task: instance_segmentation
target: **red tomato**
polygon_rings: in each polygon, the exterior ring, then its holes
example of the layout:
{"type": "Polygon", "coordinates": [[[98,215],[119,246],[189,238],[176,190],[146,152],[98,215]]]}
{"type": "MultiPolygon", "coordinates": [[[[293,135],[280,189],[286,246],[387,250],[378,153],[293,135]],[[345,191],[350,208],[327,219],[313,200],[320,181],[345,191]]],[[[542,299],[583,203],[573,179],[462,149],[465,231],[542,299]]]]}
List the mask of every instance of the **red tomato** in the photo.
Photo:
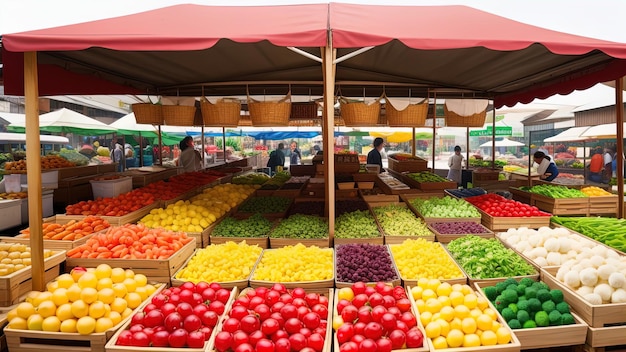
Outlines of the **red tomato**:
{"type": "Polygon", "coordinates": [[[221,331],[216,335],[214,345],[218,352],[223,352],[229,349],[233,343],[233,335],[230,333],[225,331],[221,331]]]}
{"type": "Polygon", "coordinates": [[[404,331],[397,329],[392,331],[389,333],[388,337],[392,344],[392,349],[396,350],[397,349],[401,349],[405,343],[406,339],[406,335],[404,331]]]}
{"type": "Polygon", "coordinates": [[[377,348],[377,345],[375,341],[371,339],[365,339],[359,343],[359,352],[376,352],[377,348]]]}
{"type": "Polygon", "coordinates": [[[132,346],[141,347],[148,347],[150,344],[150,339],[148,335],[144,332],[141,331],[133,333],[131,342],[132,346]]]}
{"type": "Polygon", "coordinates": [[[187,347],[192,348],[203,348],[205,343],[205,334],[202,332],[198,330],[199,331],[195,331],[189,332],[189,333],[187,337],[187,347]]]}
{"type": "Polygon", "coordinates": [[[188,332],[184,329],[180,329],[180,328],[171,332],[168,339],[169,344],[171,347],[180,348],[185,346],[187,342],[188,332]]]}

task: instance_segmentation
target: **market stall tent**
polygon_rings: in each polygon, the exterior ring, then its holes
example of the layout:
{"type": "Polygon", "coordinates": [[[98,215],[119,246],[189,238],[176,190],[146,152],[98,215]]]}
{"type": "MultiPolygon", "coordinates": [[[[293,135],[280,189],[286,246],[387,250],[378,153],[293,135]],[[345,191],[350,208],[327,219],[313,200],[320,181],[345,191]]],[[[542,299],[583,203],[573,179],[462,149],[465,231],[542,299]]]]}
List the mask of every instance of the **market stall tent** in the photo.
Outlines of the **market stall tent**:
{"type": "MultiPolygon", "coordinates": [[[[2,55],[6,94],[26,96],[27,129],[32,144],[38,144],[38,97],[42,95],[77,94],[146,94],[196,96],[233,96],[251,90],[253,94],[284,94],[288,88],[296,95],[299,88],[310,95],[324,95],[324,114],[323,125],[326,184],[334,184],[334,164],[331,157],[335,86],[347,96],[361,96],[365,87],[369,96],[406,96],[410,87],[415,95],[460,98],[490,98],[497,107],[587,88],[599,82],[619,79],[626,74],[626,44],[581,37],[528,25],[464,6],[380,6],[332,3],[308,5],[233,7],[222,6],[178,5],[132,15],[54,28],[3,35],[2,55]]],[[[31,225],[33,253],[42,252],[41,223],[31,225]]],[[[29,170],[39,171],[38,155],[27,156],[29,170]]],[[[42,273],[33,270],[33,288],[43,288],[42,273]]],[[[41,208],[33,202],[28,213],[31,219],[41,218],[41,208]]],[[[330,235],[334,234],[334,207],[328,207],[330,235]]],[[[29,184],[40,185],[40,172],[29,173],[29,184]]],[[[622,137],[622,110],[617,110],[618,138],[622,137]]],[[[327,202],[334,204],[334,188],[326,189],[327,202]]],[[[618,175],[619,193],[623,195],[622,175],[618,175]]],[[[39,257],[32,266],[44,268],[39,257]]]]}
{"type": "Polygon", "coordinates": [[[561,132],[554,136],[544,139],[544,142],[550,143],[557,142],[569,142],[584,141],[592,138],[584,136],[583,137],[583,133],[587,131],[591,127],[587,126],[583,126],[581,127],[573,127],[561,132]]]}
{"type": "MultiPolygon", "coordinates": [[[[74,133],[86,135],[99,135],[117,132],[116,128],[74,111],[66,108],[64,108],[41,115],[39,129],[43,131],[54,133],[74,133]]],[[[24,132],[26,127],[26,119],[9,124],[8,129],[15,132],[24,132]]]]}
{"type": "MultiPolygon", "coordinates": [[[[591,139],[612,139],[617,138],[617,123],[611,123],[609,124],[603,124],[590,127],[586,131],[581,134],[581,137],[585,137],[591,139]]],[[[622,128],[626,128],[626,123],[624,123],[622,128]]]]}

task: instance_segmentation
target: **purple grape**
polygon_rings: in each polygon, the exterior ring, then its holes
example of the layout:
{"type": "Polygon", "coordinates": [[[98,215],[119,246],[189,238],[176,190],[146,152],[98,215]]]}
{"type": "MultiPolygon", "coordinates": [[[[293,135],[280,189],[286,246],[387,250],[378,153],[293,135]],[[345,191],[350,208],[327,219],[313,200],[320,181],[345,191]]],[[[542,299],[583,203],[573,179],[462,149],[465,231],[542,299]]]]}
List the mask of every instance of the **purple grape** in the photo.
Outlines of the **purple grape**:
{"type": "Polygon", "coordinates": [[[344,244],[336,247],[336,262],[337,274],[336,281],[353,283],[358,281],[369,282],[376,282],[381,281],[386,282],[398,279],[391,257],[386,247],[382,245],[364,244],[344,244]]]}
{"type": "Polygon", "coordinates": [[[474,222],[442,222],[440,223],[431,223],[430,226],[434,229],[441,234],[478,234],[487,233],[488,231],[485,227],[481,225],[474,222]]]}

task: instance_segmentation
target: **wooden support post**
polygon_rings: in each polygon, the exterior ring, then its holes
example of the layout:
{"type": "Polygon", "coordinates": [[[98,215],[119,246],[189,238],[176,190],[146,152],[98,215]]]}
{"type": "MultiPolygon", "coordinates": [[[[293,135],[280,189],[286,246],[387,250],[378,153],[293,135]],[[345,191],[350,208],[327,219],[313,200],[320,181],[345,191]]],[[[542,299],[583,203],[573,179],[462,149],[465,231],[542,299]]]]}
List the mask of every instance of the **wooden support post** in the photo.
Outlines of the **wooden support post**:
{"type": "Polygon", "coordinates": [[[615,106],[616,106],[616,155],[617,159],[616,166],[616,171],[619,203],[618,204],[618,218],[624,218],[624,137],[624,130],[623,126],[624,118],[623,91],[624,87],[623,84],[624,80],[620,78],[615,81],[616,102],[615,106]]]}
{"type": "Polygon", "coordinates": [[[332,40],[329,38],[327,46],[321,49],[322,57],[322,65],[324,85],[324,105],[322,130],[322,134],[324,143],[323,151],[325,186],[325,213],[328,217],[329,234],[331,247],[333,245],[335,228],[335,178],[334,155],[334,103],[335,73],[336,63],[335,65],[336,51],[332,47],[332,40]]]}

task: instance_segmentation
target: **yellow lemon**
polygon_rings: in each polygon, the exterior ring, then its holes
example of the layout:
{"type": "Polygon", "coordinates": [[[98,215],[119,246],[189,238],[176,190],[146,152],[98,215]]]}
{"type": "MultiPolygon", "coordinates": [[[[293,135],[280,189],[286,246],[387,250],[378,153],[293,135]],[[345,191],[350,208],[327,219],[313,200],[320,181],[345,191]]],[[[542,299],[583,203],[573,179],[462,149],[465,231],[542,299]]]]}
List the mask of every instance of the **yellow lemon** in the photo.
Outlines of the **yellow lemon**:
{"type": "Polygon", "coordinates": [[[483,313],[489,316],[493,320],[497,320],[497,314],[494,309],[489,308],[487,308],[483,310],[483,313]]]}
{"type": "MultiPolygon", "coordinates": [[[[15,310],[16,315],[22,318],[27,319],[32,315],[35,314],[35,308],[32,303],[24,302],[20,303],[16,308],[16,312],[15,310]]],[[[10,317],[9,320],[11,320],[10,317]]]]}
{"type": "Polygon", "coordinates": [[[440,318],[435,320],[435,322],[439,324],[441,328],[440,333],[440,335],[446,337],[450,330],[450,324],[446,321],[443,319],[440,318]]]}
{"type": "Polygon", "coordinates": [[[511,333],[508,329],[504,327],[500,327],[496,332],[497,338],[497,343],[500,344],[506,344],[510,342],[511,340],[511,333]]]}
{"type": "Polygon", "coordinates": [[[414,300],[417,300],[422,298],[422,296],[423,288],[419,286],[415,286],[411,288],[411,293],[414,300]]]}
{"type": "Polygon", "coordinates": [[[440,336],[441,334],[441,325],[434,321],[430,321],[425,327],[426,336],[429,338],[433,339],[440,336]]]}
{"type": "Polygon", "coordinates": [[[111,288],[105,288],[98,291],[98,293],[97,300],[107,304],[111,304],[114,301],[115,297],[115,293],[113,289],[111,288]]]}
{"type": "Polygon", "coordinates": [[[435,349],[444,349],[448,348],[448,344],[446,338],[447,337],[439,336],[432,340],[432,343],[435,349]]]}
{"type": "Polygon", "coordinates": [[[126,280],[125,270],[122,268],[113,268],[111,274],[111,278],[114,284],[115,283],[120,283],[124,281],[125,278],[126,280]]]}
{"type": "Polygon", "coordinates": [[[440,301],[438,299],[434,298],[429,298],[425,303],[425,310],[434,314],[440,312],[442,305],[440,301]]]}
{"type": "Polygon", "coordinates": [[[134,292],[129,292],[125,298],[128,303],[128,307],[132,309],[134,309],[138,307],[142,302],[141,296],[138,293],[134,292]]]}
{"type": "Polygon", "coordinates": [[[470,317],[477,319],[481,314],[482,316],[482,311],[480,309],[476,308],[470,310],[470,317]]]}
{"type": "Polygon", "coordinates": [[[468,317],[463,319],[462,320],[462,331],[466,334],[472,334],[476,332],[477,326],[476,322],[474,318],[468,317]]]}
{"type": "Polygon", "coordinates": [[[95,330],[96,324],[96,320],[93,318],[89,316],[84,316],[79,319],[78,320],[76,326],[77,332],[81,334],[82,335],[87,335],[93,333],[95,330]]]}
{"type": "Polygon", "coordinates": [[[495,332],[496,332],[500,329],[501,325],[498,321],[494,320],[492,324],[492,326],[491,330],[495,332]]]}
{"type": "Polygon", "coordinates": [[[65,288],[57,288],[53,293],[52,300],[55,304],[55,305],[59,306],[69,302],[69,299],[67,295],[67,289],[65,288]]]}
{"type": "Polygon", "coordinates": [[[440,280],[436,279],[429,279],[427,283],[427,288],[428,288],[436,292],[437,292],[437,288],[440,286],[441,282],[440,280]]]}
{"type": "Polygon", "coordinates": [[[40,304],[37,308],[37,313],[41,315],[41,316],[45,318],[56,314],[56,310],[57,308],[53,301],[45,301],[40,304]]]}
{"type": "Polygon", "coordinates": [[[437,299],[441,302],[442,306],[451,306],[452,304],[450,299],[449,296],[438,296],[437,299]]]}
{"type": "Polygon", "coordinates": [[[431,298],[437,298],[437,294],[431,289],[427,288],[423,290],[422,294],[422,298],[425,302],[426,301],[431,298]]]}
{"type": "Polygon", "coordinates": [[[481,343],[483,346],[487,346],[496,345],[498,341],[497,334],[494,332],[490,330],[484,330],[482,334],[480,335],[481,343]]]}
{"type": "Polygon", "coordinates": [[[429,279],[424,277],[418,278],[417,285],[423,289],[429,288],[428,287],[429,279]]]}
{"type": "Polygon", "coordinates": [[[26,320],[27,324],[28,330],[32,330],[39,331],[43,330],[42,326],[44,319],[40,314],[33,314],[26,320]]]}
{"type": "Polygon", "coordinates": [[[415,301],[415,307],[418,311],[419,312],[424,312],[425,310],[425,304],[424,300],[420,299],[419,299],[415,301]]]}
{"type": "Polygon", "coordinates": [[[56,315],[61,321],[64,321],[70,319],[74,317],[71,307],[72,307],[71,303],[66,303],[61,305],[57,308],[56,315]]]}
{"type": "Polygon", "coordinates": [[[157,288],[154,285],[150,284],[144,285],[149,297],[151,295],[156,291],[157,288]]]}
{"type": "Polygon", "coordinates": [[[469,285],[465,284],[461,286],[461,292],[465,295],[473,294],[473,291],[469,285]]]}
{"type": "Polygon", "coordinates": [[[462,292],[463,286],[464,285],[460,284],[457,283],[452,285],[452,289],[453,291],[462,292]]]}
{"type": "Polygon", "coordinates": [[[73,315],[77,318],[81,318],[87,316],[89,313],[89,306],[88,304],[81,300],[76,300],[78,301],[74,301],[71,305],[71,310],[73,315]]]}
{"type": "Polygon", "coordinates": [[[464,303],[464,294],[459,291],[454,291],[449,294],[450,301],[453,307],[456,307],[464,303]]]}
{"type": "Polygon", "coordinates": [[[42,330],[45,331],[52,332],[56,332],[60,331],[61,320],[56,316],[49,316],[44,319],[42,323],[42,330]]]}
{"type": "Polygon", "coordinates": [[[148,281],[147,277],[143,274],[135,274],[134,277],[135,282],[137,287],[141,287],[146,286],[146,285],[148,281]]]}
{"type": "Polygon", "coordinates": [[[473,309],[477,307],[477,301],[478,297],[473,293],[469,293],[464,296],[464,305],[468,307],[469,309],[473,309]]]}
{"type": "Polygon", "coordinates": [[[77,320],[72,318],[67,320],[62,321],[60,327],[60,331],[66,333],[75,333],[77,332],[76,328],[77,322],[77,320]]]}
{"type": "Polygon", "coordinates": [[[135,293],[139,294],[139,297],[140,295],[142,301],[146,300],[148,297],[148,291],[145,286],[140,286],[142,287],[138,287],[135,289],[135,293]]]}
{"type": "MultiPolygon", "coordinates": [[[[11,309],[7,314],[6,320],[9,321],[16,317],[18,317],[17,308],[13,308],[15,309],[11,309]]],[[[34,311],[33,309],[33,313],[34,315],[34,311]]],[[[28,301],[27,303],[29,303],[28,301]]]]}
{"type": "Polygon", "coordinates": [[[98,280],[95,274],[96,273],[86,272],[79,278],[77,282],[79,286],[83,289],[87,288],[91,288],[96,289],[98,282],[98,280]]]}
{"type": "Polygon", "coordinates": [[[455,315],[455,309],[449,306],[443,306],[440,311],[440,317],[446,321],[449,322],[453,319],[455,315]]]}
{"type": "Polygon", "coordinates": [[[462,319],[469,317],[470,313],[470,312],[469,308],[463,305],[459,305],[454,308],[455,310],[455,317],[462,319]]]}
{"type": "Polygon", "coordinates": [[[481,345],[481,341],[479,336],[475,334],[471,333],[473,334],[467,334],[464,336],[463,347],[477,347],[481,345]]]}
{"type": "Polygon", "coordinates": [[[111,276],[112,268],[108,264],[104,263],[102,264],[101,264],[96,267],[95,274],[98,279],[106,278],[110,278],[111,276]]]}
{"type": "Polygon", "coordinates": [[[89,306],[89,316],[96,319],[101,317],[104,316],[105,312],[105,304],[99,301],[96,301],[89,306]]]}
{"type": "MultiPolygon", "coordinates": [[[[80,299],[84,301],[85,303],[90,304],[96,301],[98,297],[98,292],[95,288],[89,287],[85,288],[83,288],[80,295],[80,299]]],[[[83,277],[85,276],[84,274],[83,277]]]]}
{"type": "Polygon", "coordinates": [[[426,311],[420,314],[420,320],[423,326],[425,326],[429,324],[431,322],[432,318],[432,313],[428,311],[426,311]]]}
{"type": "Polygon", "coordinates": [[[112,310],[121,314],[123,313],[128,306],[128,302],[124,299],[119,297],[116,297],[111,305],[110,305],[112,310]]]}
{"type": "Polygon", "coordinates": [[[135,272],[131,269],[126,269],[125,272],[125,277],[128,278],[133,279],[135,276],[135,272]]]}
{"type": "Polygon", "coordinates": [[[132,309],[127,307],[121,314],[122,318],[122,320],[130,316],[133,312],[133,310],[132,309]]]}
{"type": "Polygon", "coordinates": [[[113,322],[113,325],[117,325],[120,321],[121,323],[122,318],[120,313],[115,311],[111,311],[108,315],[107,317],[113,322]]]}
{"type": "Polygon", "coordinates": [[[74,284],[70,286],[70,287],[66,289],[66,293],[70,302],[73,302],[79,300],[82,290],[78,285],[79,284],[74,284]]]}
{"type": "Polygon", "coordinates": [[[98,280],[98,283],[96,288],[97,290],[101,290],[105,288],[112,288],[113,284],[113,282],[111,278],[109,277],[105,277],[107,278],[102,278],[98,280]]]}
{"type": "Polygon", "coordinates": [[[446,338],[447,343],[450,348],[454,348],[462,346],[464,341],[464,334],[461,330],[455,329],[451,329],[453,330],[450,330],[446,338]]]}
{"type": "Polygon", "coordinates": [[[112,286],[113,292],[114,290],[115,297],[119,297],[121,298],[125,297],[128,292],[127,286],[122,283],[116,283],[112,286]]]}
{"type": "Polygon", "coordinates": [[[137,284],[135,280],[131,278],[127,278],[122,282],[126,287],[128,292],[135,292],[136,288],[137,288],[137,284]]]}
{"type": "Polygon", "coordinates": [[[462,319],[458,318],[455,317],[450,323],[450,328],[453,329],[462,330],[462,319]]]}
{"type": "Polygon", "coordinates": [[[106,317],[102,317],[96,320],[95,332],[98,333],[108,330],[114,326],[114,325],[111,319],[106,317]]]}
{"type": "Polygon", "coordinates": [[[69,288],[72,284],[76,283],[75,282],[71,275],[66,273],[59,276],[56,280],[57,283],[59,288],[69,288]]]}
{"type": "Polygon", "coordinates": [[[484,331],[491,330],[493,320],[489,315],[485,314],[481,314],[476,320],[477,325],[478,329],[480,329],[484,331]]]}
{"type": "Polygon", "coordinates": [[[37,293],[32,302],[33,306],[38,307],[42,302],[46,301],[50,301],[52,298],[52,292],[44,291],[46,292],[41,292],[37,293]]]}
{"type": "Polygon", "coordinates": [[[46,290],[50,292],[54,292],[58,287],[59,289],[58,282],[56,281],[52,281],[54,282],[49,282],[46,286],[46,290]]]}
{"type": "Polygon", "coordinates": [[[485,309],[489,308],[489,304],[487,299],[486,298],[482,296],[478,296],[477,301],[477,307],[482,311],[486,310],[485,309]]]}
{"type": "Polygon", "coordinates": [[[452,291],[452,286],[447,282],[443,282],[436,288],[436,292],[438,296],[449,296],[449,295],[452,291]]]}
{"type": "Polygon", "coordinates": [[[354,297],[354,293],[351,287],[345,287],[338,290],[338,299],[340,300],[345,299],[351,302],[354,297]]]}

